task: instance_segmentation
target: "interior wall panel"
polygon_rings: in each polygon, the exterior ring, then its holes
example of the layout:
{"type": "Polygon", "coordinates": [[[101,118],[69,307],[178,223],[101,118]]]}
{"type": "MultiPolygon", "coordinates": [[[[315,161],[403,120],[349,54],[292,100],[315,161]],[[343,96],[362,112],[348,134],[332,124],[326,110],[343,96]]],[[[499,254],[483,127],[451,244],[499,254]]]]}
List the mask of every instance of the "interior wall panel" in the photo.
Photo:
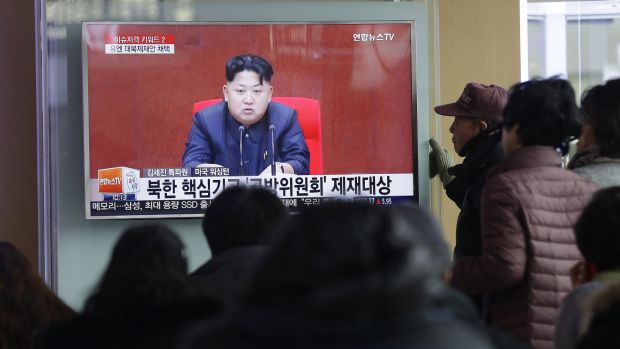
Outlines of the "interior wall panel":
{"type": "Polygon", "coordinates": [[[35,14],[33,1],[9,0],[2,3],[4,9],[0,13],[0,41],[2,45],[0,52],[0,146],[0,240],[10,241],[26,254],[36,268],[37,263],[37,172],[36,153],[37,149],[36,122],[36,73],[35,50],[35,14]]]}
{"type": "MultiPolygon", "coordinates": [[[[439,40],[439,51],[435,58],[435,64],[438,60],[439,80],[435,85],[440,91],[436,104],[450,103],[456,101],[466,84],[471,81],[489,84],[493,83],[508,88],[520,79],[519,13],[519,0],[467,0],[438,0],[439,40]]],[[[441,222],[448,241],[453,245],[456,225],[459,209],[441,190],[441,222]]],[[[441,118],[434,136],[440,138],[440,144],[451,151],[457,164],[463,160],[455,154],[451,141],[451,135],[448,130],[453,120],[451,117],[437,117],[441,118]]]]}

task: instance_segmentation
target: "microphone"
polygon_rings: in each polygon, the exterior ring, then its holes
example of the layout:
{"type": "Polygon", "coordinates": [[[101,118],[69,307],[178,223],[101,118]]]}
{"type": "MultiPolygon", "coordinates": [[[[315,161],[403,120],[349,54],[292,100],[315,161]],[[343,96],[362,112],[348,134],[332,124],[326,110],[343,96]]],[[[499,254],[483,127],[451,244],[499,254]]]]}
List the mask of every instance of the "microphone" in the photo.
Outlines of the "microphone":
{"type": "Polygon", "coordinates": [[[240,125],[238,129],[239,129],[239,144],[240,164],[240,175],[243,176],[245,175],[244,167],[243,150],[243,134],[245,129],[243,125],[240,125]]]}
{"type": "Polygon", "coordinates": [[[269,126],[269,128],[271,139],[271,152],[272,156],[271,161],[271,168],[272,176],[276,176],[275,154],[275,127],[273,124],[269,126]]]}

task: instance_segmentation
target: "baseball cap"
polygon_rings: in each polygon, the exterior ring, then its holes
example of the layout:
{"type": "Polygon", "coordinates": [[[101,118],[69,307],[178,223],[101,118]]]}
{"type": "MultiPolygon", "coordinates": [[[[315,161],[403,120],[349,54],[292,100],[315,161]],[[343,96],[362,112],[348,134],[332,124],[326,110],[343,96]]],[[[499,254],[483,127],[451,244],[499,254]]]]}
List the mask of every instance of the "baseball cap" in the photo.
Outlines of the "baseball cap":
{"type": "Polygon", "coordinates": [[[507,102],[508,96],[508,92],[502,87],[495,85],[485,85],[474,82],[470,82],[465,87],[460,97],[456,102],[437,106],[434,109],[437,114],[448,116],[462,116],[475,117],[492,124],[502,121],[502,111],[507,102]]]}

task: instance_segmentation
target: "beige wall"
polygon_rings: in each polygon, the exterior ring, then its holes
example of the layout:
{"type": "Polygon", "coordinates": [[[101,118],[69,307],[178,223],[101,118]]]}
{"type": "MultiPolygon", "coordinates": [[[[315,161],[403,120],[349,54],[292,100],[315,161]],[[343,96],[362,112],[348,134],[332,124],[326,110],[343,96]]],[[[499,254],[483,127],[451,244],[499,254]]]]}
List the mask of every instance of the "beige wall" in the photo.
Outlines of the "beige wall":
{"type": "MultiPolygon", "coordinates": [[[[436,25],[439,30],[439,38],[434,38],[435,74],[434,88],[437,92],[433,103],[438,104],[454,102],[460,95],[466,83],[472,81],[497,84],[507,88],[520,79],[519,17],[519,0],[436,0],[435,7],[438,15],[435,15],[436,25]]],[[[433,208],[441,218],[443,228],[449,243],[454,244],[455,225],[459,210],[445,194],[442,190],[438,180],[432,184],[433,208]]],[[[454,153],[451,141],[451,135],[448,130],[452,121],[450,117],[431,116],[431,134],[441,139],[442,146],[451,150],[457,163],[463,160],[454,153]]]]}
{"type": "Polygon", "coordinates": [[[36,127],[36,98],[34,1],[8,0],[8,3],[3,2],[3,9],[0,13],[0,40],[3,46],[0,52],[0,113],[1,117],[0,138],[0,240],[9,240],[25,253],[36,267],[37,263],[37,204],[36,127]]]}

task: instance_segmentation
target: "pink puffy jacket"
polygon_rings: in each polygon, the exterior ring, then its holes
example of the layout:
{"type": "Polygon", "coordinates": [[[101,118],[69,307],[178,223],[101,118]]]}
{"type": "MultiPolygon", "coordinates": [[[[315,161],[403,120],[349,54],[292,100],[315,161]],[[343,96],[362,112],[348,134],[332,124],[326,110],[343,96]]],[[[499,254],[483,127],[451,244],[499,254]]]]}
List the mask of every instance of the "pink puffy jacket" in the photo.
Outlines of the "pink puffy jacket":
{"type": "Polygon", "coordinates": [[[490,325],[502,329],[538,349],[553,347],[554,326],[558,310],[562,300],[572,288],[569,269],[582,258],[575,244],[573,226],[585,205],[589,202],[592,193],[598,189],[597,185],[568,170],[562,169],[560,156],[553,148],[542,146],[531,146],[521,148],[511,153],[490,171],[487,182],[482,194],[482,233],[483,255],[479,257],[468,257],[457,261],[454,267],[453,285],[470,294],[485,294],[484,308],[486,319],[490,325]]]}

